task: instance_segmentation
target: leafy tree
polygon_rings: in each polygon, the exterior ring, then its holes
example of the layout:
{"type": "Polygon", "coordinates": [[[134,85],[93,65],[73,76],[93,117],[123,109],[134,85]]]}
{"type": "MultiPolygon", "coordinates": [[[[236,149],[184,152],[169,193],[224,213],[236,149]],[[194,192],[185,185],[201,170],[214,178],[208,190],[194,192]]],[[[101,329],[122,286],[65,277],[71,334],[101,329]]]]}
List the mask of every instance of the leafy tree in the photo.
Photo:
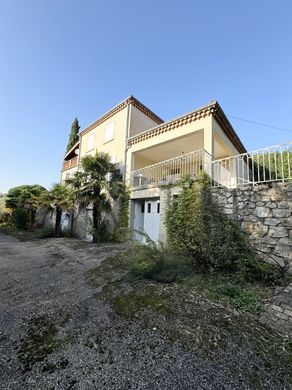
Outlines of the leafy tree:
{"type": "Polygon", "coordinates": [[[49,209],[54,210],[56,214],[55,225],[55,234],[58,238],[61,234],[61,222],[62,212],[66,210],[67,211],[71,211],[74,206],[74,201],[73,192],[70,186],[66,185],[59,184],[55,184],[49,192],[44,196],[43,200],[43,204],[49,209]]]}
{"type": "Polygon", "coordinates": [[[5,203],[6,207],[13,210],[20,209],[25,209],[27,212],[31,227],[32,227],[35,222],[36,214],[38,207],[40,206],[42,201],[42,197],[47,191],[45,188],[39,185],[24,185],[20,186],[14,187],[8,191],[5,203]]]}
{"type": "Polygon", "coordinates": [[[80,128],[79,123],[77,118],[75,118],[73,122],[71,127],[71,131],[69,137],[69,139],[66,151],[68,152],[71,148],[75,145],[79,138],[79,132],[80,128]]]}
{"type": "Polygon", "coordinates": [[[110,162],[110,157],[107,153],[97,152],[94,156],[89,155],[82,158],[81,163],[81,171],[76,173],[74,178],[71,182],[75,192],[77,200],[81,207],[85,207],[92,203],[93,217],[92,223],[93,225],[93,242],[95,243],[102,238],[104,223],[102,216],[103,213],[111,213],[113,200],[119,199],[124,187],[122,181],[122,177],[117,165],[110,162]]]}

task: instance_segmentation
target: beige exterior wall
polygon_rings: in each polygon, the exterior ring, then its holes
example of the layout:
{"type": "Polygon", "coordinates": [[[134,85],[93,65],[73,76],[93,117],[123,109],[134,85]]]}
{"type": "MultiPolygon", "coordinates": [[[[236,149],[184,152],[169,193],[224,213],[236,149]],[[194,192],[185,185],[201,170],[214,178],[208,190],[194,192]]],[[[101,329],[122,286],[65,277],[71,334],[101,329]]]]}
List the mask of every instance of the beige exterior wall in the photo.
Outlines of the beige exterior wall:
{"type": "Polygon", "coordinates": [[[123,167],[125,155],[125,142],[126,136],[127,114],[128,106],[102,123],[98,125],[82,136],[81,142],[80,157],[81,158],[89,154],[94,154],[97,150],[108,153],[110,156],[114,157],[114,162],[118,163],[123,167]],[[113,132],[113,138],[105,143],[105,133],[107,126],[111,126],[112,123],[114,127],[113,132]]]}
{"type": "Polygon", "coordinates": [[[131,107],[131,111],[130,132],[130,137],[142,132],[155,126],[157,126],[157,122],[147,116],[140,111],[139,109],[132,105],[131,107]]]}
{"type": "Polygon", "coordinates": [[[151,165],[155,164],[155,161],[139,155],[138,155],[134,157],[135,159],[135,170],[151,165]]]}
{"type": "MultiPolygon", "coordinates": [[[[94,154],[98,150],[107,153],[114,158],[114,162],[119,164],[122,172],[123,172],[125,161],[125,144],[128,130],[127,127],[128,109],[129,111],[129,121],[130,133],[133,135],[144,131],[145,130],[158,124],[155,121],[151,119],[145,114],[134,106],[132,105],[126,107],[102,123],[92,129],[81,137],[80,158],[88,154],[94,154]],[[114,125],[114,138],[105,143],[105,132],[107,127],[113,123],[114,125]]],[[[131,165],[131,160],[127,160],[127,165],[131,165]]]]}
{"type": "MultiPolygon", "coordinates": [[[[223,131],[215,119],[211,115],[191,123],[183,125],[171,130],[144,140],[131,146],[128,151],[128,161],[133,162],[127,166],[127,179],[131,171],[153,164],[164,159],[157,159],[157,151],[160,147],[162,152],[164,148],[170,148],[172,143],[173,143],[180,139],[180,151],[186,153],[190,152],[191,134],[199,133],[203,133],[203,139],[198,140],[193,144],[192,151],[202,148],[209,153],[212,159],[218,159],[229,156],[232,156],[240,153],[223,131]],[[144,154],[147,149],[147,157],[139,155],[139,152],[144,154]],[[185,149],[182,145],[185,136],[185,149]],[[153,157],[151,158],[151,151],[153,151],[153,157]]],[[[173,152],[173,156],[167,158],[175,157],[180,154],[173,152]]]]}
{"type": "MultiPolygon", "coordinates": [[[[139,162],[138,152],[147,149],[151,150],[151,147],[156,147],[161,144],[162,147],[168,143],[178,138],[189,135],[193,133],[203,131],[204,136],[203,147],[208,153],[213,154],[214,148],[214,144],[212,124],[212,117],[208,116],[197,121],[187,124],[181,126],[153,137],[147,139],[143,141],[133,145],[128,149],[128,161],[133,161],[135,158],[135,169],[138,169],[136,164],[137,158],[139,162]]],[[[127,165],[127,179],[129,179],[130,172],[133,170],[133,163],[127,165]]],[[[199,149],[197,145],[194,144],[193,151],[199,149]]]]}
{"type": "Polygon", "coordinates": [[[218,159],[238,154],[240,154],[240,153],[233,144],[223,131],[217,122],[213,117],[212,119],[212,125],[214,133],[215,148],[214,153],[214,159],[218,159]]]}
{"type": "Polygon", "coordinates": [[[133,153],[137,151],[152,147],[162,143],[170,141],[173,139],[181,137],[185,135],[188,135],[192,133],[197,131],[206,129],[207,133],[211,131],[211,116],[206,117],[194,122],[184,125],[150,138],[136,144],[132,145],[128,152],[133,153]]]}
{"type": "Polygon", "coordinates": [[[77,173],[77,166],[75,167],[61,172],[61,182],[64,183],[67,178],[68,180],[68,176],[73,176],[76,171],[77,173]]]}

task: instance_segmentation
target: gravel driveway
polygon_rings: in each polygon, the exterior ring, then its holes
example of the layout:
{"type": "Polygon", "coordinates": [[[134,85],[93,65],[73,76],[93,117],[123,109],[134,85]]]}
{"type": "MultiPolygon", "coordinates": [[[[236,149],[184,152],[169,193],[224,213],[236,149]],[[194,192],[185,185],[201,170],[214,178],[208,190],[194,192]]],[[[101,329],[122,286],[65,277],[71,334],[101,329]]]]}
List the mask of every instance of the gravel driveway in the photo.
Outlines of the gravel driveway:
{"type": "MultiPolygon", "coordinates": [[[[71,239],[50,239],[26,242],[21,242],[14,238],[0,234],[0,386],[1,390],[12,389],[16,390],[29,389],[37,390],[102,389],[166,389],[290,389],[289,385],[281,383],[272,374],[267,374],[266,380],[260,383],[245,376],[245,372],[255,367],[256,361],[249,361],[251,357],[235,345],[217,359],[207,359],[169,340],[155,328],[143,328],[137,321],[129,322],[114,315],[112,307],[97,297],[102,287],[94,288],[87,284],[84,276],[87,271],[99,265],[103,259],[123,249],[123,245],[113,244],[96,246],[71,239]]],[[[263,370],[259,365],[257,371],[263,370]]]]}

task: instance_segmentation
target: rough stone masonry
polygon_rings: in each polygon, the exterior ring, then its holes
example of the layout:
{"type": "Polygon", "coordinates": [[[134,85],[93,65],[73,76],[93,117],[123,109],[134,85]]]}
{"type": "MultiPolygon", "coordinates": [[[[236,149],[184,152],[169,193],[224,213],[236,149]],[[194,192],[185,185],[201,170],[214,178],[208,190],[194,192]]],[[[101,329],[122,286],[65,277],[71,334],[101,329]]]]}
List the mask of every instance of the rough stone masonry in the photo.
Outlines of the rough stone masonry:
{"type": "MultiPolygon", "coordinates": [[[[246,232],[251,243],[254,247],[262,252],[266,261],[272,262],[272,258],[283,266],[286,266],[289,274],[292,274],[292,183],[271,183],[257,186],[244,186],[235,189],[213,188],[212,193],[213,197],[222,210],[240,224],[241,228],[246,232]]],[[[278,331],[288,336],[292,337],[292,283],[289,284],[274,300],[271,304],[267,306],[260,319],[261,322],[278,331]]]]}
{"type": "Polygon", "coordinates": [[[271,183],[254,186],[243,186],[235,189],[217,188],[212,188],[212,193],[213,197],[222,210],[240,224],[242,230],[246,232],[251,243],[254,247],[262,252],[266,261],[272,262],[272,258],[277,261],[280,265],[288,267],[288,273],[292,274],[292,183],[271,183]]]}

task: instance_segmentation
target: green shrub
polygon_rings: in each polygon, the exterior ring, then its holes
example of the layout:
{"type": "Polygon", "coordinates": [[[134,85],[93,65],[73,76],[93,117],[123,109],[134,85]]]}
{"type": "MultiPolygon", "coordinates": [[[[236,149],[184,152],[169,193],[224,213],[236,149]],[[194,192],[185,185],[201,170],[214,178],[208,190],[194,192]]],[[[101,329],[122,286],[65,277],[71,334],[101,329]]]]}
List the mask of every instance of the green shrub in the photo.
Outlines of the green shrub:
{"type": "Polygon", "coordinates": [[[128,225],[129,215],[129,209],[130,193],[128,189],[124,186],[123,187],[119,196],[119,213],[118,220],[115,227],[113,234],[113,240],[118,242],[122,242],[127,241],[130,237],[130,233],[128,225]]]}
{"type": "Polygon", "coordinates": [[[150,279],[167,283],[180,280],[190,274],[192,270],[190,262],[184,257],[158,248],[153,245],[152,246],[146,245],[145,246],[137,245],[132,248],[126,255],[128,263],[128,269],[131,274],[136,277],[150,279]]]}
{"type": "Polygon", "coordinates": [[[280,285],[285,283],[287,277],[284,273],[283,269],[279,266],[270,264],[261,259],[259,256],[254,256],[246,259],[241,260],[240,264],[238,264],[238,277],[245,281],[252,282],[263,282],[267,284],[273,284],[280,285]]]}
{"type": "Polygon", "coordinates": [[[11,218],[12,224],[14,224],[15,225],[17,229],[25,229],[27,228],[27,224],[29,220],[29,218],[28,214],[26,210],[21,208],[16,208],[12,213],[11,218]]]}
{"type": "Polygon", "coordinates": [[[268,281],[277,280],[278,269],[270,265],[264,263],[256,254],[249,244],[245,235],[237,224],[225,215],[213,201],[207,176],[205,173],[200,180],[196,181],[186,176],[181,182],[181,191],[176,199],[169,199],[165,217],[165,222],[167,233],[169,247],[178,253],[191,257],[194,264],[200,271],[209,272],[227,272],[238,273],[243,279],[268,281]]]}
{"type": "Polygon", "coordinates": [[[44,227],[40,229],[37,234],[37,238],[42,239],[53,237],[54,237],[55,233],[54,229],[51,227],[44,227]]]}

